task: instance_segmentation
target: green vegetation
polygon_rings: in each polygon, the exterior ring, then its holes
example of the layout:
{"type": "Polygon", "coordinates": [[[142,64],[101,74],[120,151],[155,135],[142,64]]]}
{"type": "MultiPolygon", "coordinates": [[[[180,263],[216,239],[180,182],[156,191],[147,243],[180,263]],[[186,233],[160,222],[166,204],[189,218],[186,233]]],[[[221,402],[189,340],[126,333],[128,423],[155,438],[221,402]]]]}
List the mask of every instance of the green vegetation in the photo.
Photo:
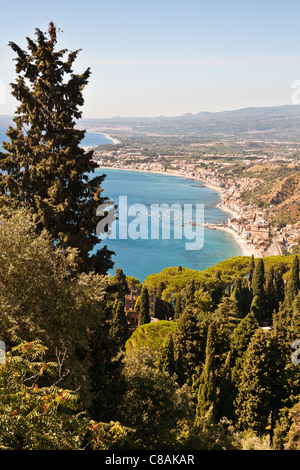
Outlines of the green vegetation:
{"type": "Polygon", "coordinates": [[[16,63],[17,80],[12,86],[12,94],[19,102],[13,126],[9,127],[7,134],[9,141],[2,144],[6,152],[0,154],[0,205],[2,211],[21,208],[25,208],[36,216],[39,230],[46,229],[53,238],[55,243],[60,245],[65,251],[68,247],[77,248],[81,271],[87,272],[93,270],[104,275],[113,265],[110,258],[111,253],[105,247],[91,254],[94,248],[100,241],[96,229],[99,218],[96,214],[97,207],[108,200],[102,196],[101,184],[104,176],[90,178],[97,165],[91,160],[92,152],[88,153],[79,145],[85,133],[75,128],[76,122],[81,116],[80,108],[83,104],[83,90],[90,76],[90,68],[80,75],[73,72],[74,63],[79,51],[69,52],[65,60],[66,50],[55,51],[57,36],[55,26],[50,22],[48,35],[36,29],[36,41],[27,38],[28,47],[26,52],[14,43],[10,43],[12,50],[17,54],[16,63]]]}
{"type": "Polygon", "coordinates": [[[0,339],[5,342],[7,354],[0,368],[0,448],[10,450],[142,450],[182,450],[299,449],[300,367],[297,354],[292,358],[292,343],[300,338],[300,284],[298,255],[262,258],[234,257],[204,271],[194,271],[178,265],[149,276],[142,284],[119,269],[110,277],[105,274],[111,258],[106,250],[100,250],[94,257],[89,255],[95,240],[89,231],[95,208],[103,200],[98,180],[89,180],[82,175],[93,168],[78,146],[83,135],[74,129],[74,118],[81,116],[77,108],[83,102],[81,93],[90,72],[77,76],[70,70],[78,52],[70,54],[66,62],[61,59],[65,51],[55,52],[56,30],[51,22],[48,37],[37,29],[37,43],[28,39],[29,54],[11,43],[17,55],[17,74],[24,73],[29,81],[28,86],[20,75],[13,89],[21,104],[15,120],[16,128],[9,128],[10,141],[0,159],[1,216],[0,225],[0,339]],[[126,296],[132,289],[141,291],[135,306],[139,311],[139,325],[130,338],[125,313],[126,296]],[[71,74],[71,82],[65,81],[64,73],[71,74]],[[66,107],[61,92],[68,98],[66,107]]]}
{"type": "Polygon", "coordinates": [[[157,322],[149,323],[139,326],[132,334],[126,343],[125,347],[127,356],[138,351],[140,347],[147,348],[154,352],[158,352],[161,348],[164,341],[169,332],[175,328],[176,328],[176,323],[169,321],[162,320],[157,322]]]}

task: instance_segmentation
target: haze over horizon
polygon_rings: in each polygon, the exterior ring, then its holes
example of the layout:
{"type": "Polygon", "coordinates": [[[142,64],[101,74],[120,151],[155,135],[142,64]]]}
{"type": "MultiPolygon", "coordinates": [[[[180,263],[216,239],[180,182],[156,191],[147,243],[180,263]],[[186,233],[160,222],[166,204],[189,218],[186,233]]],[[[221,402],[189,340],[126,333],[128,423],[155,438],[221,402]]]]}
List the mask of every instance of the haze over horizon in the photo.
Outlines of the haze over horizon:
{"type": "Polygon", "coordinates": [[[13,114],[17,104],[10,94],[9,84],[15,80],[14,55],[8,45],[9,41],[16,42],[21,48],[26,48],[26,37],[33,38],[36,27],[46,32],[50,19],[62,30],[58,37],[58,49],[67,48],[71,50],[81,49],[74,72],[81,72],[91,66],[92,75],[84,94],[83,118],[90,118],[180,116],[187,113],[218,112],[254,107],[269,107],[293,104],[292,97],[295,90],[292,86],[300,77],[300,31],[298,25],[300,5],[296,0],[268,0],[262,1],[214,0],[208,2],[200,0],[166,0],[162,1],[154,0],[113,0],[109,2],[88,0],[83,4],[77,0],[51,1],[40,3],[35,0],[27,0],[26,5],[20,0],[10,4],[5,3],[5,20],[1,26],[0,60],[0,80],[5,89],[5,102],[0,103],[0,115],[13,114]]]}

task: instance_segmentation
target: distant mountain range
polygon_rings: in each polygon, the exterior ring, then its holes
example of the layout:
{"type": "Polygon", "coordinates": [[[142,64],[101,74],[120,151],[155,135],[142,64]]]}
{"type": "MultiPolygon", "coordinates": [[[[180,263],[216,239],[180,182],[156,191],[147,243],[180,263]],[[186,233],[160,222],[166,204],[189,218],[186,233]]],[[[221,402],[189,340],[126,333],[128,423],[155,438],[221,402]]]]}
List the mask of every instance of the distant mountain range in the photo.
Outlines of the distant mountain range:
{"type": "MultiPolygon", "coordinates": [[[[80,119],[79,124],[84,127],[123,136],[182,136],[200,140],[246,140],[300,142],[300,105],[285,105],[272,107],[254,107],[218,112],[200,112],[196,114],[188,113],[180,116],[168,117],[164,116],[154,117],[122,117],[91,119],[80,119]]],[[[0,116],[0,125],[5,126],[11,123],[13,116],[0,116]]]]}
{"type": "Polygon", "coordinates": [[[188,113],[180,116],[168,117],[164,116],[154,117],[118,117],[106,119],[81,119],[81,125],[92,127],[100,126],[108,132],[126,136],[147,136],[188,137],[197,140],[227,140],[231,141],[238,140],[279,141],[300,142],[300,105],[286,105],[273,107],[256,107],[218,112],[200,112],[196,114],[188,113]]]}

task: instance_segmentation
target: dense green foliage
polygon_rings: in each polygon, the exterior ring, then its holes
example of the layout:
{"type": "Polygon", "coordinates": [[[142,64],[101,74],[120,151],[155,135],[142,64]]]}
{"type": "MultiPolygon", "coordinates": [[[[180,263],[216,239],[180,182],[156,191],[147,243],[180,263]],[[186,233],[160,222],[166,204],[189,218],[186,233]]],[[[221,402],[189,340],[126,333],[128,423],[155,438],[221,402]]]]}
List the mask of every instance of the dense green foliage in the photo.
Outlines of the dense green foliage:
{"type": "Polygon", "coordinates": [[[89,162],[91,155],[84,156],[78,145],[83,135],[75,129],[73,120],[81,115],[77,108],[82,102],[81,92],[90,74],[76,75],[70,70],[78,52],[69,54],[67,61],[63,62],[64,51],[55,52],[56,30],[51,22],[48,39],[37,29],[37,42],[28,39],[29,54],[11,43],[17,55],[18,82],[13,86],[14,94],[21,102],[15,121],[16,127],[9,130],[10,141],[0,159],[1,216],[0,225],[0,337],[6,347],[5,363],[0,363],[0,448],[29,450],[84,449],[194,449],[300,449],[300,366],[297,351],[292,355],[294,341],[300,339],[300,295],[299,260],[297,256],[275,256],[262,259],[235,257],[201,272],[180,267],[171,267],[148,277],[142,284],[119,269],[110,277],[105,274],[110,259],[105,249],[90,257],[95,240],[90,224],[94,224],[95,208],[99,203],[102,179],[90,180],[82,175],[93,168],[89,162]],[[125,312],[126,296],[132,289],[140,291],[136,307],[139,312],[139,325],[130,338],[125,312]],[[70,82],[65,80],[65,74],[71,74],[70,82]]]}

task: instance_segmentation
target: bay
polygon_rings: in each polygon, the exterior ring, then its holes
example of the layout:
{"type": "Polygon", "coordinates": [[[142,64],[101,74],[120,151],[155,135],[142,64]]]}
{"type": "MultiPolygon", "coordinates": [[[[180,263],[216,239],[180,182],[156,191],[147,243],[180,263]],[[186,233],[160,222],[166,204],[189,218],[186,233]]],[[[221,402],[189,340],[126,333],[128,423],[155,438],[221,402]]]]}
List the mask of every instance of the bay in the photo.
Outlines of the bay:
{"type": "MultiPolygon", "coordinates": [[[[112,239],[103,240],[98,247],[99,248],[105,245],[116,254],[113,258],[114,264],[111,274],[118,268],[122,268],[125,275],[137,277],[141,282],[149,275],[153,273],[158,273],[165,268],[180,265],[184,267],[196,270],[203,270],[231,257],[242,255],[240,247],[228,232],[204,228],[204,244],[201,250],[186,250],[186,239],[176,240],[171,235],[170,239],[143,239],[112,239]]],[[[231,215],[215,206],[220,202],[220,196],[218,192],[209,188],[194,180],[176,176],[124,170],[110,169],[98,169],[95,174],[107,174],[102,186],[104,195],[117,204],[120,196],[127,196],[128,207],[134,204],[142,204],[149,208],[151,204],[166,204],[170,205],[179,203],[183,208],[183,204],[204,204],[204,223],[219,223],[231,215]]],[[[128,223],[134,218],[128,218],[128,223]]]]}
{"type": "MultiPolygon", "coordinates": [[[[113,257],[114,266],[110,273],[114,273],[116,268],[122,268],[125,275],[137,277],[142,283],[149,274],[158,273],[165,268],[180,265],[184,267],[196,270],[203,270],[233,256],[241,256],[241,249],[232,236],[226,232],[204,228],[204,244],[202,250],[186,250],[186,239],[179,240],[174,239],[172,229],[170,239],[138,239],[134,240],[129,237],[126,239],[104,240],[95,249],[101,248],[105,245],[116,254],[113,257]]],[[[118,205],[120,196],[126,196],[128,207],[134,204],[142,204],[150,209],[151,204],[166,204],[170,206],[177,203],[183,207],[184,204],[203,204],[205,209],[204,214],[204,223],[218,223],[227,218],[229,214],[215,206],[220,202],[220,197],[218,192],[207,187],[196,181],[187,178],[142,172],[112,169],[99,169],[94,173],[107,175],[102,186],[104,190],[103,194],[118,205]]],[[[87,131],[81,145],[83,147],[93,147],[114,142],[105,135],[87,131]]],[[[0,148],[2,142],[7,139],[7,127],[0,126],[0,148]]]]}

